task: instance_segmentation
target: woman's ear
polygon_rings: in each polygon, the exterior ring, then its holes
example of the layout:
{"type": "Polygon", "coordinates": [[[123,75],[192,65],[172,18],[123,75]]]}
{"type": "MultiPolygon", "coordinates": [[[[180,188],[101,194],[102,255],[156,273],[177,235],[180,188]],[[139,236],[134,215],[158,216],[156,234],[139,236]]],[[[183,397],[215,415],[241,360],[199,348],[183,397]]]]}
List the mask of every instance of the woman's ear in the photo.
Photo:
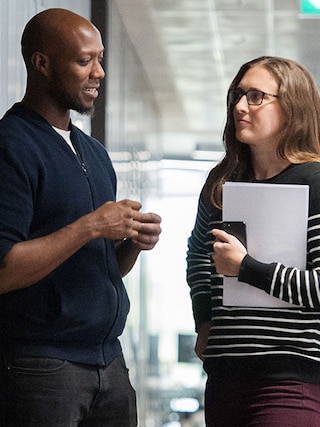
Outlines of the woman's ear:
{"type": "Polygon", "coordinates": [[[31,62],[35,70],[42,74],[46,76],[48,75],[48,67],[49,61],[48,56],[40,52],[36,52],[32,55],[31,60],[31,62]]]}

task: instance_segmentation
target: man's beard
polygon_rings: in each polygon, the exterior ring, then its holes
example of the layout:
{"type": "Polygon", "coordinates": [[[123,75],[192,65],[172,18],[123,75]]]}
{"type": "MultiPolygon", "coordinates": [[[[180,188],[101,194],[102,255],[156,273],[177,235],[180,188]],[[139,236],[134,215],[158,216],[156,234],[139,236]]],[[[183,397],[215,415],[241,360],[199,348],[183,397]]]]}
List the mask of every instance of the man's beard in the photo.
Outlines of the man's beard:
{"type": "Polygon", "coordinates": [[[73,110],[81,114],[82,115],[93,116],[95,110],[95,106],[93,105],[89,108],[80,103],[77,99],[73,99],[63,94],[63,98],[64,103],[69,110],[73,110]]]}
{"type": "Polygon", "coordinates": [[[85,115],[88,116],[93,117],[95,110],[95,106],[93,105],[92,107],[88,108],[83,108],[82,106],[78,107],[75,106],[70,108],[71,109],[81,114],[81,115],[85,115]]]}
{"type": "Polygon", "coordinates": [[[68,95],[68,93],[63,91],[63,90],[58,91],[60,92],[55,92],[54,97],[55,97],[58,104],[64,108],[69,110],[73,110],[83,115],[92,116],[93,116],[95,110],[95,106],[93,104],[92,106],[88,108],[81,104],[79,100],[72,97],[68,95]]]}

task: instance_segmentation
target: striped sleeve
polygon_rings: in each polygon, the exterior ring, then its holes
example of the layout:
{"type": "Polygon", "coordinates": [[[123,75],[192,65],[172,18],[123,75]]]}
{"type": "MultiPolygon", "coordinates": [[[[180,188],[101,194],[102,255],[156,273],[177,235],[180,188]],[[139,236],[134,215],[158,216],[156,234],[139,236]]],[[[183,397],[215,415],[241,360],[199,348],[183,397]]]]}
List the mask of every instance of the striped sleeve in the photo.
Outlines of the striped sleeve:
{"type": "MultiPolygon", "coordinates": [[[[212,243],[208,237],[208,226],[211,217],[204,204],[201,198],[200,197],[195,225],[191,235],[188,241],[187,264],[187,281],[190,288],[190,293],[196,329],[203,323],[207,321],[211,321],[212,313],[212,293],[214,293],[214,288],[217,283],[222,287],[222,277],[217,275],[216,280],[213,268],[211,256],[212,250],[212,243]]],[[[219,219],[220,213],[216,212],[217,220],[219,219]]]]}
{"type": "Polygon", "coordinates": [[[320,214],[309,217],[308,223],[307,246],[307,270],[300,270],[295,267],[291,267],[285,266],[280,263],[266,264],[261,263],[248,256],[243,261],[239,276],[239,281],[245,282],[260,289],[277,298],[295,305],[311,309],[320,309],[320,214]]]}

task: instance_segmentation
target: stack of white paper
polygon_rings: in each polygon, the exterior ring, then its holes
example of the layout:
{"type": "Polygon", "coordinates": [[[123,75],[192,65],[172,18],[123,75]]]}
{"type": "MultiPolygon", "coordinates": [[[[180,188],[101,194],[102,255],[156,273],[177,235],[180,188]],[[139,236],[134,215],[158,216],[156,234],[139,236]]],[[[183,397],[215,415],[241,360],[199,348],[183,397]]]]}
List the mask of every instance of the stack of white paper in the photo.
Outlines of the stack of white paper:
{"type": "MultiPolygon", "coordinates": [[[[257,260],[268,263],[273,262],[280,262],[286,266],[304,270],[306,266],[306,253],[309,185],[292,185],[245,183],[226,183],[223,187],[223,221],[245,221],[247,230],[247,245],[248,253],[257,260]]],[[[239,282],[237,278],[224,277],[223,304],[235,306],[278,307],[293,306],[269,295],[263,291],[247,284],[239,282]]]]}

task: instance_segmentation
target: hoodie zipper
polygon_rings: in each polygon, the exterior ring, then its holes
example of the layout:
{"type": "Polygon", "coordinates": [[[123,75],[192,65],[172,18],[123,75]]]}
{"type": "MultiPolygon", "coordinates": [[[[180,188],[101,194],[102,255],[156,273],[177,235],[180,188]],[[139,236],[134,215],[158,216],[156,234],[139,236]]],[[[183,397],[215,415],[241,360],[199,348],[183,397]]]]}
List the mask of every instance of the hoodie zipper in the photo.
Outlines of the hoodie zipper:
{"type": "Polygon", "coordinates": [[[88,171],[86,165],[81,156],[81,155],[78,150],[76,146],[72,143],[74,149],[76,153],[77,158],[79,162],[85,176],[88,177],[88,171]]]}

